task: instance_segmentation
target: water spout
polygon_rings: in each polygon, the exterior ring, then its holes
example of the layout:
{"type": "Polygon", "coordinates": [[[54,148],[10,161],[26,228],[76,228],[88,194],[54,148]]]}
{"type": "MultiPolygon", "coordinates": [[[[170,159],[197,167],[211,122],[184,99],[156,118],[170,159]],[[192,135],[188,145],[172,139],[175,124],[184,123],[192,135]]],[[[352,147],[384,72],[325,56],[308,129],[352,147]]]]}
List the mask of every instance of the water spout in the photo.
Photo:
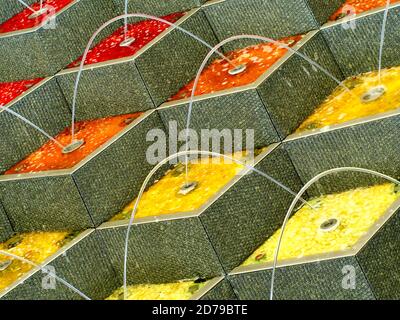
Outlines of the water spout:
{"type": "Polygon", "coordinates": [[[382,61],[383,51],[384,41],[386,29],[387,20],[390,3],[390,0],[387,0],[386,6],[385,8],[382,26],[380,38],[379,56],[378,61],[378,76],[379,84],[381,84],[381,77],[382,61]]]}

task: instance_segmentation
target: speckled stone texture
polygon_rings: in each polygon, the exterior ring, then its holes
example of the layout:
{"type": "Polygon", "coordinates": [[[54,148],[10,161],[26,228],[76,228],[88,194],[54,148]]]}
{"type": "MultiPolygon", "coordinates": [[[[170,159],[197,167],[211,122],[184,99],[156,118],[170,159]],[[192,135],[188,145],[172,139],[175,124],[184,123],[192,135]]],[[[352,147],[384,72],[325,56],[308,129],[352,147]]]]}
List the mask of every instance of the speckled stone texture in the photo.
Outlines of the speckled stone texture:
{"type": "MultiPolygon", "coordinates": [[[[54,78],[52,78],[16,102],[10,105],[10,109],[24,117],[51,135],[54,136],[66,127],[70,126],[71,120],[71,113],[61,91],[54,78]]],[[[36,150],[48,140],[44,135],[13,115],[5,111],[0,111],[0,135],[4,138],[0,140],[0,173],[2,173],[34,151],[36,150]]]]}
{"type": "Polygon", "coordinates": [[[4,209],[2,205],[0,203],[0,242],[4,241],[10,238],[13,233],[13,229],[10,222],[5,210],[4,209]]]}
{"type": "MultiPolygon", "coordinates": [[[[273,234],[281,225],[287,210],[293,197],[286,191],[257,173],[251,173],[244,176],[205,211],[200,217],[208,233],[222,264],[227,272],[237,266],[265,241],[266,236],[273,234]]],[[[278,147],[259,162],[255,167],[297,192],[301,187],[300,181],[285,151],[278,147]]]]}
{"type": "MultiPolygon", "coordinates": [[[[92,233],[80,241],[64,253],[49,263],[49,266],[54,267],[55,274],[79,290],[91,299],[103,299],[107,297],[120,286],[118,279],[103,246],[99,233],[92,233]]],[[[79,300],[83,299],[80,295],[65,286],[65,285],[57,281],[55,289],[44,289],[43,284],[47,285],[51,284],[52,280],[50,276],[39,270],[21,284],[1,298],[7,300],[79,300]]]]}
{"type": "MultiPolygon", "coordinates": [[[[274,300],[371,300],[375,299],[374,295],[355,257],[348,257],[304,264],[290,266],[277,269],[275,281],[274,296],[274,300]],[[354,267],[356,278],[356,284],[355,289],[344,289],[342,285],[343,280],[346,274],[343,270],[347,266],[354,267]]],[[[228,276],[234,289],[240,300],[268,300],[270,294],[271,276],[272,270],[267,270],[228,276]]]]}
{"type": "Polygon", "coordinates": [[[345,3],[345,0],[331,0],[327,1],[323,0],[305,0],[305,1],[308,5],[312,11],[316,20],[318,21],[318,23],[322,25],[327,22],[331,15],[345,3]]]}
{"type": "MultiPolygon", "coordinates": [[[[327,170],[340,167],[357,167],[374,170],[388,175],[395,178],[399,178],[400,165],[398,135],[400,128],[400,115],[364,123],[305,137],[290,141],[284,142],[284,147],[288,152],[304,184],[318,174],[327,170]]],[[[317,196],[321,194],[338,192],[357,187],[385,181],[367,174],[346,172],[333,174],[322,179],[309,189],[309,194],[317,196]]]]}
{"type": "MultiPolygon", "coordinates": [[[[184,279],[201,278],[207,279],[222,275],[222,269],[215,253],[204,229],[197,217],[132,225],[129,238],[127,280],[129,284],[152,283],[166,283],[184,279]]],[[[108,252],[117,274],[117,279],[122,285],[123,273],[124,247],[127,229],[125,226],[97,230],[103,238],[105,245],[104,249],[108,252]]]]}
{"type": "MultiPolygon", "coordinates": [[[[141,13],[148,14],[156,16],[161,16],[177,12],[189,11],[189,10],[200,6],[207,1],[205,0],[170,0],[166,1],[152,0],[143,0],[139,1],[129,1],[128,6],[128,13],[141,13]]],[[[115,4],[118,15],[123,14],[125,11],[124,4],[125,0],[112,0],[115,4]]]]}
{"type": "MultiPolygon", "coordinates": [[[[341,24],[328,28],[322,30],[324,36],[343,72],[346,77],[369,71],[378,69],[378,57],[383,18],[383,11],[354,20],[354,29],[350,28],[351,22],[346,25],[341,24]]],[[[400,7],[390,9],[387,20],[382,61],[382,66],[386,67],[400,64],[400,59],[398,53],[400,49],[400,36],[398,32],[400,25],[400,7]]]]}
{"type": "Polygon", "coordinates": [[[84,0],[77,3],[56,17],[56,29],[46,29],[42,28],[36,31],[8,37],[0,37],[0,55],[7,58],[7,63],[0,64],[0,81],[4,82],[42,77],[53,75],[82,54],[92,34],[105,22],[115,16],[114,5],[110,2],[91,0],[84,0]]]}
{"type": "MultiPolygon", "coordinates": [[[[150,48],[136,59],[136,64],[145,83],[156,106],[160,105],[167,100],[194,77],[197,71],[210,49],[179,30],[174,30],[164,37],[155,45],[150,48]]],[[[180,23],[179,26],[191,32],[211,45],[215,45],[217,42],[216,38],[202,10],[200,9],[187,18],[184,22],[180,23]]]]}
{"type": "MultiPolygon", "coordinates": [[[[336,81],[330,78],[324,73],[302,57],[294,54],[286,61],[260,85],[257,89],[279,134],[282,139],[291,134],[338,85],[336,81]]],[[[317,33],[300,48],[299,52],[321,66],[340,82],[344,78],[321,34],[317,33]]]]}
{"type": "MultiPolygon", "coordinates": [[[[241,140],[244,149],[246,144],[246,129],[253,130],[255,147],[263,147],[271,144],[280,141],[274,126],[256,90],[252,89],[247,91],[237,92],[226,95],[220,95],[211,98],[203,99],[194,102],[191,116],[190,129],[195,130],[200,138],[202,135],[202,130],[206,129],[210,130],[214,129],[218,130],[222,135],[227,130],[233,135],[235,129],[242,129],[241,140]]],[[[161,108],[158,111],[165,126],[168,127],[174,120],[177,124],[177,131],[178,133],[186,129],[187,115],[188,117],[189,103],[168,106],[168,108],[161,108]]],[[[211,139],[209,139],[209,148],[204,148],[212,151],[213,144],[211,139]]],[[[221,138],[221,152],[223,153],[225,140],[221,138]]],[[[206,137],[205,132],[203,132],[202,144],[206,137]]]]}
{"type": "MultiPolygon", "coordinates": [[[[92,119],[141,111],[146,111],[155,107],[135,65],[134,62],[126,62],[83,71],[79,84],[76,107],[76,117],[77,121],[92,119]]],[[[72,106],[73,95],[77,72],[65,74],[57,75],[56,78],[70,106],[72,106]]]]}
{"type": "Polygon", "coordinates": [[[45,178],[39,178],[0,182],[0,200],[7,212],[16,232],[24,232],[40,230],[78,230],[93,227],[93,223],[78,191],[74,181],[70,175],[64,175],[45,178]]]}

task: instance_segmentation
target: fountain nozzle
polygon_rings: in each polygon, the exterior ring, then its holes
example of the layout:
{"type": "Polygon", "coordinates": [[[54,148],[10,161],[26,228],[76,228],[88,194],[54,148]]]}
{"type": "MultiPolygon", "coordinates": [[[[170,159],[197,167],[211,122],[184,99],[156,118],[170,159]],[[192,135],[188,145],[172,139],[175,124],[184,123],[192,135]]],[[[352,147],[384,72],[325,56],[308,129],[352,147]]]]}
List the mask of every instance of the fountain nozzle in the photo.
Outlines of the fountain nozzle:
{"type": "Polygon", "coordinates": [[[178,192],[178,194],[185,195],[189,194],[192,191],[197,187],[198,183],[196,182],[188,182],[184,184],[178,192]]]}
{"type": "Polygon", "coordinates": [[[364,103],[366,103],[374,101],[378,99],[383,95],[385,94],[386,90],[384,86],[382,85],[378,85],[380,86],[373,87],[366,92],[361,96],[361,101],[364,103]]]}
{"type": "Polygon", "coordinates": [[[12,261],[13,260],[5,260],[4,262],[0,262],[0,271],[4,271],[5,270],[11,265],[12,261]]]}
{"type": "Polygon", "coordinates": [[[132,43],[136,41],[136,39],[132,37],[129,37],[127,38],[120,43],[119,46],[123,47],[127,47],[131,45],[132,43]]]}
{"type": "Polygon", "coordinates": [[[340,220],[336,218],[331,218],[327,220],[326,220],[320,225],[319,229],[324,232],[330,232],[336,230],[337,228],[340,224],[340,220]]]}
{"type": "Polygon", "coordinates": [[[67,154],[72,152],[78,149],[83,145],[85,141],[83,139],[81,140],[75,140],[71,143],[63,148],[62,151],[63,154],[67,154]]]}
{"type": "Polygon", "coordinates": [[[231,75],[236,75],[241,73],[245,71],[247,67],[245,64],[240,64],[242,65],[239,65],[234,68],[229,70],[228,73],[231,75]]]}
{"type": "Polygon", "coordinates": [[[47,13],[48,11],[48,9],[44,7],[32,13],[28,18],[31,19],[35,19],[42,15],[47,13]]]}

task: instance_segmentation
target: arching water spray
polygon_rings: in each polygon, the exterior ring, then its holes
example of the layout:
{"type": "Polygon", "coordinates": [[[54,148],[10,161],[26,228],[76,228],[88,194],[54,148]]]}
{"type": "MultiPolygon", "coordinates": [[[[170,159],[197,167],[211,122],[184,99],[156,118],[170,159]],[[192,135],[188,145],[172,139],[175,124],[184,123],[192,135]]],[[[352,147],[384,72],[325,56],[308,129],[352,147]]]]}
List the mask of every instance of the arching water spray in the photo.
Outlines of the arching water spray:
{"type": "Polygon", "coordinates": [[[382,26],[380,38],[379,56],[378,59],[378,76],[379,84],[381,84],[381,77],[382,61],[383,51],[385,34],[386,30],[387,19],[389,10],[390,2],[390,0],[387,0],[387,1],[384,13],[382,26]]]}
{"type": "Polygon", "coordinates": [[[36,13],[36,11],[31,7],[23,1],[21,0],[16,0],[19,2],[24,6],[30,10],[34,13],[36,13]]]}
{"type": "MultiPolygon", "coordinates": [[[[189,151],[182,151],[169,156],[157,164],[150,172],[145,179],[141,187],[137,198],[132,211],[128,226],[125,240],[124,259],[123,285],[124,291],[124,299],[127,299],[127,263],[129,235],[135,216],[139,203],[144,192],[145,191],[150,180],[157,171],[157,170],[170,161],[183,155],[203,155],[221,157],[234,162],[240,164],[246,168],[266,178],[275,184],[279,186],[291,194],[297,197],[297,194],[287,187],[275,179],[263,172],[257,169],[253,166],[247,164],[239,160],[229,156],[214,152],[206,151],[194,150],[189,151]]],[[[307,205],[311,208],[313,208],[307,201],[299,197],[300,201],[307,205]]]]}
{"type": "MultiPolygon", "coordinates": [[[[72,137],[71,141],[74,141],[75,130],[74,121],[75,123],[75,118],[76,102],[79,83],[85,62],[88,53],[94,41],[98,34],[108,26],[113,23],[117,21],[122,19],[126,19],[134,17],[141,18],[145,18],[155,20],[167,24],[188,35],[194,39],[198,41],[210,49],[214,48],[202,39],[190,32],[179,26],[175,24],[160,18],[150,15],[138,13],[132,14],[126,14],[118,16],[110,20],[105,23],[98,29],[95,32],[90,39],[86,47],[80,63],[79,70],[75,81],[73,98],[72,101],[72,120],[71,129],[72,137]]],[[[237,67],[233,62],[218,51],[214,50],[213,52],[217,53],[220,57],[230,63],[234,68],[237,67]]]]}
{"type": "Polygon", "coordinates": [[[371,170],[362,168],[354,167],[342,167],[328,170],[319,174],[306,183],[296,196],[290,206],[284,219],[279,238],[277,246],[275,251],[271,279],[270,296],[270,300],[273,300],[276,270],[277,266],[278,258],[283,236],[287,223],[297,203],[308,189],[311,186],[315,183],[320,179],[325,176],[335,173],[347,171],[354,172],[359,172],[369,174],[383,178],[395,184],[400,185],[400,181],[397,180],[387,175],[371,170]]]}
{"type": "MultiPolygon", "coordinates": [[[[198,71],[196,76],[190,98],[189,105],[187,120],[186,125],[186,137],[185,135],[186,151],[190,150],[189,149],[189,143],[188,145],[190,124],[194,98],[196,89],[201,75],[208,61],[213,54],[221,47],[226,44],[235,40],[244,39],[248,39],[259,40],[274,44],[280,47],[285,49],[307,61],[310,65],[319,70],[336,82],[339,86],[343,87],[346,91],[351,92],[343,83],[334,76],[327,70],[311,59],[307,56],[293,49],[289,46],[273,39],[261,36],[255,35],[236,35],[228,38],[222,41],[214,47],[210,51],[205,58],[198,71]]],[[[188,183],[188,158],[186,155],[186,183],[188,183]]],[[[245,71],[245,67],[239,66],[235,68],[241,67],[241,72],[245,71]]]]}
{"type": "Polygon", "coordinates": [[[125,16],[124,19],[124,38],[125,42],[127,40],[128,26],[128,16],[127,18],[128,12],[128,4],[129,0],[125,0],[124,7],[124,12],[125,16]]]}
{"type": "Polygon", "coordinates": [[[2,255],[15,259],[22,261],[22,262],[33,266],[33,267],[40,268],[44,273],[48,274],[67,287],[74,292],[79,295],[86,300],[91,300],[91,299],[79,290],[63,279],[59,277],[44,266],[43,267],[27,259],[2,250],[0,250],[0,255],[2,255]]]}
{"type": "Polygon", "coordinates": [[[26,123],[41,133],[56,144],[62,149],[66,147],[63,145],[55,139],[42,129],[33,123],[29,120],[12,110],[8,108],[0,107],[0,111],[2,110],[11,114],[16,117],[22,121],[26,123]]]}

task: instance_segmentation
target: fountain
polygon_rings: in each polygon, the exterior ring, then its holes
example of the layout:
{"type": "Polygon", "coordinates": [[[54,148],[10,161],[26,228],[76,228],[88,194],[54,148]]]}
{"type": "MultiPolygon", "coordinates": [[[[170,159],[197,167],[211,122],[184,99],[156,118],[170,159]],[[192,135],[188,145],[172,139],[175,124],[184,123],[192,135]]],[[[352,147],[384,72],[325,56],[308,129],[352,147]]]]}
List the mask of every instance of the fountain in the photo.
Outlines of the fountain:
{"type": "Polygon", "coordinates": [[[12,139],[2,139],[0,146],[0,151],[2,158],[0,165],[0,172],[3,173],[17,162],[29,155],[33,151],[38,148],[49,139],[51,140],[54,135],[68,125],[68,119],[71,113],[59,87],[55,79],[51,78],[41,79],[26,80],[9,83],[0,83],[0,130],[3,137],[12,137],[12,139]]]}
{"type": "MultiPolygon", "coordinates": [[[[308,200],[315,210],[310,210],[306,207],[302,207],[291,217],[296,205],[294,200],[286,215],[282,228],[269,236],[267,241],[245,260],[243,264],[231,272],[232,285],[239,291],[239,298],[256,299],[371,299],[375,298],[382,299],[398,297],[398,290],[392,285],[391,278],[382,276],[375,278],[373,270],[384,268],[385,272],[397,272],[397,265],[391,258],[393,247],[387,246],[387,249],[381,251],[380,241],[395,232],[395,222],[400,206],[398,188],[399,182],[391,177],[369,170],[358,168],[336,168],[317,175],[304,186],[297,196],[303,196],[309,187],[321,178],[336,173],[356,172],[372,174],[390,181],[382,184],[359,188],[338,193],[325,195],[308,200]],[[346,280],[347,270],[353,270],[357,280],[356,286],[350,289],[346,280]],[[238,288],[248,287],[250,282],[260,284],[247,291],[238,288]],[[271,290],[260,291],[265,284],[271,290]],[[294,277],[297,281],[291,281],[294,277]]],[[[391,243],[397,242],[391,237],[391,243]]]]}
{"type": "MultiPolygon", "coordinates": [[[[30,226],[31,222],[24,218],[18,210],[29,208],[40,217],[33,223],[37,226],[41,225],[47,228],[58,228],[65,222],[63,226],[85,228],[92,226],[91,220],[97,225],[114,210],[105,210],[104,207],[92,202],[92,207],[86,203],[92,197],[98,198],[94,194],[98,194],[102,187],[104,192],[108,193],[110,188],[109,177],[116,180],[112,185],[121,185],[120,190],[127,190],[125,195],[115,195],[114,202],[104,196],[104,205],[110,208],[119,206],[123,197],[127,197],[131,187],[135,185],[135,181],[143,175],[146,167],[141,164],[145,161],[145,152],[139,154],[137,149],[146,150],[147,146],[141,143],[149,129],[160,126],[159,121],[154,111],[110,117],[109,118],[75,123],[75,110],[78,85],[80,77],[87,54],[96,36],[106,27],[112,23],[125,17],[121,16],[113,19],[105,24],[93,35],[86,48],[77,77],[72,105],[72,122],[71,129],[67,129],[54,139],[46,144],[40,149],[12,167],[6,173],[10,176],[0,178],[6,189],[10,188],[21,187],[26,191],[26,199],[19,199],[20,208],[11,208],[12,200],[8,197],[2,200],[11,217],[17,221],[19,226],[30,226]],[[131,148],[143,160],[130,164],[134,178],[123,181],[110,173],[107,167],[97,167],[101,161],[107,161],[108,155],[104,150],[125,153],[125,158],[118,159],[124,164],[130,153],[127,140],[130,135],[134,137],[139,137],[131,148]],[[29,200],[29,193],[41,190],[48,196],[53,197],[53,209],[49,210],[43,207],[45,202],[39,200],[34,203],[29,200]],[[72,210],[54,198],[57,193],[54,188],[69,188],[70,192],[65,200],[76,209],[72,210]],[[91,169],[93,165],[96,169],[96,175],[101,182],[94,187],[87,179],[92,179],[91,169]],[[102,126],[103,122],[110,134],[104,134],[105,128],[101,137],[94,134],[97,125],[102,126]],[[54,207],[65,213],[62,220],[52,218],[57,211],[54,207]],[[79,217],[82,207],[86,208],[84,217],[79,217]],[[133,121],[126,122],[126,116],[133,121]],[[73,177],[73,185],[71,189],[71,177],[73,177]],[[67,217],[73,215],[73,220],[67,217]],[[118,144],[124,149],[119,149],[118,144]],[[61,173],[62,179],[58,178],[61,173]],[[59,141],[64,141],[61,145],[59,141]]],[[[132,14],[131,17],[139,17],[150,18],[172,26],[171,22],[155,17],[139,14],[132,14]]],[[[197,37],[178,26],[174,27],[190,35],[200,42],[210,47],[205,41],[197,37]]],[[[115,168],[114,173],[121,170],[122,166],[115,168]]]]}
{"type": "MultiPolygon", "coordinates": [[[[62,170],[71,169],[104,145],[115,136],[119,134],[125,128],[131,123],[140,117],[143,113],[135,113],[112,117],[80,122],[76,123],[76,134],[73,136],[71,127],[66,129],[53,138],[49,136],[50,140],[42,146],[36,151],[32,153],[24,159],[14,165],[5,172],[4,175],[42,172],[54,170],[62,170]]],[[[42,129],[36,127],[38,131],[42,129]]]]}
{"type": "MultiPolygon", "coordinates": [[[[129,299],[153,293],[152,289],[180,288],[184,295],[170,298],[234,298],[235,294],[244,299],[297,299],[301,298],[348,299],[396,298],[400,296],[394,281],[398,275],[398,262],[391,245],[397,245],[396,222],[400,206],[398,181],[387,175],[398,176],[398,111],[396,107],[396,42],[392,42],[397,7],[387,1],[385,11],[379,9],[347,19],[356,25],[356,29],[343,28],[344,20],[331,22],[320,30],[276,42],[270,38],[258,36],[233,36],[223,41],[208,54],[194,80],[170,101],[156,110],[122,119],[119,110],[106,115],[108,120],[117,118],[122,127],[106,141],[98,141],[99,149],[86,149],[92,142],[84,132],[94,119],[92,110],[80,102],[76,111],[80,73],[98,75],[107,69],[125,74],[134,69],[138,87],[148,86],[150,93],[143,95],[148,103],[164,101],[183,84],[181,77],[167,88],[157,88],[157,74],[172,78],[171,67],[143,72],[180,34],[171,28],[135,56],[135,60],[100,63],[92,69],[83,67],[96,33],[86,48],[78,74],[72,68],[53,79],[62,86],[77,75],[73,94],[66,95],[73,105],[71,129],[47,144],[48,150],[56,148],[63,159],[73,158],[85,149],[89,153],[62,167],[38,167],[33,154],[0,178],[0,198],[10,219],[19,229],[82,228],[97,227],[42,264],[47,272],[52,265],[77,287],[61,287],[47,292],[36,288],[40,274],[38,265],[2,296],[6,298],[31,296],[40,298],[129,299]],[[186,143],[190,128],[234,128],[238,122],[242,128],[256,128],[256,147],[270,146],[260,150],[253,165],[242,155],[222,155],[215,152],[190,150],[174,153],[153,168],[145,161],[146,133],[155,127],[164,129],[170,120],[177,120],[180,127],[186,128],[186,143]],[[274,43],[278,47],[256,44],[268,53],[282,51],[266,70],[255,75],[250,62],[237,61],[227,54],[226,76],[241,80],[250,74],[257,77],[249,82],[203,92],[202,72],[211,55],[222,45],[233,48],[246,38],[274,43]],[[373,46],[349,58],[345,43],[361,48],[362,44],[349,41],[365,33],[373,46]],[[203,163],[211,156],[233,161],[228,164],[203,163]],[[183,162],[166,171],[166,165],[172,158],[183,156],[183,162]],[[384,183],[357,165],[386,173],[372,173],[391,181],[384,183]],[[381,26],[379,47],[373,40],[377,33],[371,32],[377,25],[381,26]],[[343,107],[338,101],[350,103],[354,106],[352,115],[343,107]],[[201,161],[189,161],[189,155],[202,155],[201,161]],[[328,118],[323,110],[334,111],[328,118]],[[383,264],[386,272],[376,272],[383,264]],[[167,174],[156,173],[161,167],[167,174]],[[330,36],[340,39],[335,44],[330,36]],[[344,167],[331,170],[334,165],[344,167]],[[303,187],[302,181],[311,180],[303,187]]],[[[195,10],[178,20],[176,28],[192,23],[204,13],[219,37],[228,30],[215,14],[231,5],[228,1],[220,1],[195,10]]],[[[320,12],[308,2],[301,1],[307,8],[305,23],[318,24],[344,1],[334,1],[320,12]]],[[[129,15],[124,14],[124,32],[118,45],[124,49],[137,45],[140,40],[126,32],[129,15]]],[[[10,112],[1,112],[33,123],[12,102],[10,112]]],[[[2,258],[0,251],[0,274],[10,269],[14,257],[2,258]]],[[[239,0],[249,5],[236,29],[242,28],[250,19],[245,16],[254,9],[248,0],[239,0]]],[[[182,72],[197,67],[196,62],[182,59],[182,72]],[[195,64],[187,68],[186,61],[195,64]]],[[[51,138],[52,134],[39,125],[36,129],[51,138]]],[[[228,25],[230,19],[221,14],[228,25]]],[[[300,1],[292,3],[298,9],[300,1]]],[[[288,6],[286,0],[279,5],[288,6]]]]}
{"type": "MultiPolygon", "coordinates": [[[[224,45],[234,40],[247,39],[259,40],[266,41],[278,47],[283,48],[289,51],[293,54],[303,59],[307,62],[313,67],[337,83],[347,92],[349,91],[346,85],[340,81],[333,75],[327,70],[311,59],[307,56],[303,54],[298,51],[293,50],[291,47],[284,43],[281,43],[272,39],[260,36],[254,35],[242,35],[240,36],[235,36],[227,39],[223,41],[214,47],[209,53],[204,60],[198,71],[195,79],[193,83],[193,88],[191,94],[187,115],[186,124],[186,151],[188,151],[189,146],[188,142],[189,138],[189,133],[191,117],[193,105],[193,101],[199,81],[201,75],[209,59],[214,52],[224,45]]],[[[293,39],[289,39],[290,43],[294,41],[293,39]]],[[[242,73],[246,70],[242,68],[242,73]]],[[[186,160],[186,168],[188,163],[186,160]]]]}
{"type": "MultiPolygon", "coordinates": [[[[151,196],[144,193],[149,182],[160,167],[167,163],[172,159],[182,155],[195,154],[222,157],[244,166],[249,171],[253,171],[258,174],[256,179],[252,174],[254,181],[249,183],[246,179],[233,179],[229,187],[215,195],[208,203],[204,204],[197,210],[186,213],[186,217],[196,218],[197,223],[184,229],[185,233],[192,232],[198,232],[199,224],[206,229],[208,236],[206,242],[211,241],[208,245],[202,245],[202,254],[207,253],[206,249],[210,250],[210,244],[219,256],[224,267],[228,269],[234,265],[243,252],[244,248],[236,246],[235,242],[240,238],[246,238],[246,247],[259,241],[259,234],[254,234],[253,225],[257,224],[259,228],[269,229],[275,223],[280,210],[284,207],[284,200],[274,208],[276,216],[266,219],[263,212],[271,210],[270,203],[261,202],[253,203],[251,210],[247,207],[234,206],[234,210],[230,207],[229,202],[235,203],[234,199],[241,198],[241,194],[236,190],[240,190],[249,202],[248,188],[246,188],[249,184],[264,189],[266,185],[261,187],[257,178],[270,180],[268,186],[265,190],[266,194],[273,195],[282,198],[285,193],[293,194],[292,190],[283,183],[263,171],[273,172],[286,182],[287,174],[294,169],[285,154],[276,145],[271,147],[261,151],[256,160],[256,167],[229,156],[207,151],[184,151],[166,158],[155,166],[147,176],[142,185],[134,205],[130,207],[130,217],[122,213],[117,219],[129,217],[129,224],[121,224],[109,223],[103,227],[107,229],[114,226],[115,234],[124,233],[126,228],[124,259],[124,268],[123,281],[126,295],[127,279],[128,254],[132,251],[133,244],[130,240],[130,229],[144,222],[136,219],[136,213],[141,214],[146,208],[139,208],[139,204],[142,199],[146,202],[151,196]],[[227,202],[219,207],[217,199],[225,198],[227,202]],[[252,221],[247,224],[241,223],[241,228],[237,228],[239,221],[252,221]],[[218,218],[210,218],[216,214],[218,218]],[[285,166],[284,172],[280,171],[285,166]],[[233,197],[232,202],[229,197],[233,197]],[[214,207],[212,203],[217,203],[214,207]]],[[[179,244],[181,229],[179,222],[169,226],[169,232],[163,232],[164,237],[174,236],[179,244]]],[[[158,223],[151,224],[155,230],[160,228],[161,221],[159,216],[152,220],[158,223]]],[[[183,201],[194,201],[195,194],[189,193],[183,201]]],[[[188,178],[188,169],[186,173],[178,172],[183,182],[188,178]]],[[[181,183],[170,188],[179,190],[181,183]]],[[[168,209],[168,204],[160,210],[161,213],[168,209]]],[[[171,217],[172,221],[179,218],[179,214],[171,217]]],[[[186,260],[187,258],[183,250],[181,259],[186,260]]],[[[135,228],[135,239],[140,232],[135,228]]],[[[148,238],[146,246],[152,246],[148,238]]],[[[149,190],[152,195],[157,184],[154,188],[149,190]]],[[[163,221],[168,222],[168,217],[164,217],[163,221]]],[[[167,195],[168,200],[175,198],[167,195]]],[[[259,192],[253,195],[258,198],[259,192]]],[[[173,208],[179,212],[181,208],[173,208]]],[[[156,254],[163,255],[164,251],[156,254]]],[[[154,238],[151,242],[159,240],[154,238]]],[[[200,254],[198,248],[196,254],[200,254]]],[[[197,193],[197,198],[201,198],[197,193]]],[[[305,205],[309,205],[305,200],[305,205]]],[[[162,178],[159,183],[163,182],[162,178]]]]}

